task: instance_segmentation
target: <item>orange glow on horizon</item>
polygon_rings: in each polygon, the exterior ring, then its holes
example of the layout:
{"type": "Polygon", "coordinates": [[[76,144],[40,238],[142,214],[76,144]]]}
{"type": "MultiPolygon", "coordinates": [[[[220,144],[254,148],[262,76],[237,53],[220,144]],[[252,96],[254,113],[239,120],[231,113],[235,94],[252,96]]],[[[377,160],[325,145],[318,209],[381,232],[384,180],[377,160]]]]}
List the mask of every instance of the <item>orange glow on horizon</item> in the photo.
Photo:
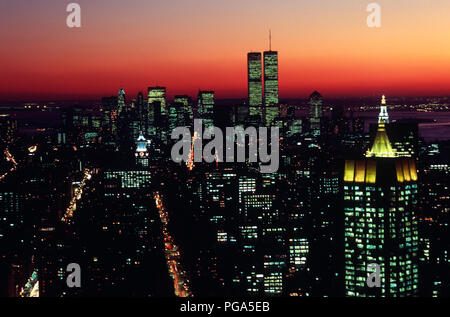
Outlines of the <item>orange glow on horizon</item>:
{"type": "Polygon", "coordinates": [[[421,0],[378,1],[382,8],[382,27],[378,29],[368,28],[365,23],[367,1],[319,1],[269,0],[262,3],[255,0],[239,1],[173,0],[171,4],[153,1],[135,0],[117,2],[80,0],[83,21],[81,29],[69,29],[64,25],[66,15],[63,3],[41,4],[18,0],[5,6],[0,21],[0,29],[6,30],[0,54],[2,78],[0,88],[0,100],[28,98],[98,98],[102,96],[116,94],[119,87],[124,87],[128,98],[134,98],[139,91],[146,92],[146,88],[157,84],[167,87],[169,96],[184,94],[195,96],[199,89],[216,91],[217,98],[245,98],[247,93],[246,53],[268,49],[268,28],[272,29],[272,47],[279,52],[279,81],[281,98],[305,97],[315,90],[321,91],[325,96],[347,96],[378,95],[382,92],[391,95],[450,95],[450,18],[450,1],[436,0],[431,4],[421,0]]]}

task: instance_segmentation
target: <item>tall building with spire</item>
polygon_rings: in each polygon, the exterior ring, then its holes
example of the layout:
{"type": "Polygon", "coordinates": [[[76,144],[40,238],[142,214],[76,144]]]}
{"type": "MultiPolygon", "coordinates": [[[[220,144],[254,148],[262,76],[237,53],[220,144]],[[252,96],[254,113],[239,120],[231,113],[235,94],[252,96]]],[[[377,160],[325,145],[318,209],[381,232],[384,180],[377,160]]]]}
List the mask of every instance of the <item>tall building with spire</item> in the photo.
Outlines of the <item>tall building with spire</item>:
{"type": "Polygon", "coordinates": [[[391,123],[387,109],[386,97],[383,94],[380,105],[380,111],[378,117],[378,124],[370,124],[370,132],[373,137],[379,128],[379,124],[384,124],[384,128],[389,136],[390,142],[392,147],[400,157],[417,157],[418,151],[418,123],[405,120],[398,120],[391,123]]]}
{"type": "Polygon", "coordinates": [[[145,138],[142,132],[141,131],[138,138],[136,141],[136,149],[135,153],[136,161],[137,164],[143,167],[147,167],[149,164],[149,154],[147,146],[148,146],[149,141],[145,139],[145,138]]]}
{"type": "Polygon", "coordinates": [[[279,111],[278,106],[279,101],[278,70],[278,52],[270,50],[264,52],[264,88],[265,120],[265,124],[268,126],[272,125],[278,115],[279,111]]]}
{"type": "Polygon", "coordinates": [[[309,103],[310,111],[310,129],[312,134],[316,135],[320,135],[321,129],[321,122],[323,114],[323,100],[322,96],[319,92],[315,91],[310,95],[310,97],[308,103],[309,103]]]}
{"type": "Polygon", "coordinates": [[[265,115],[265,124],[270,127],[274,122],[276,118],[279,114],[279,96],[278,73],[278,51],[272,51],[271,35],[271,31],[269,31],[269,51],[264,51],[264,101],[265,107],[264,111],[265,115]]]}
{"type": "Polygon", "coordinates": [[[418,294],[418,235],[417,212],[416,208],[418,191],[417,185],[418,177],[415,159],[400,157],[392,147],[387,134],[384,122],[380,122],[376,136],[372,146],[367,152],[365,159],[349,159],[345,161],[345,166],[343,183],[344,201],[344,220],[345,292],[346,296],[379,296],[383,297],[414,296],[418,294]],[[369,267],[374,265],[379,268],[380,286],[370,287],[367,282],[369,274],[374,272],[369,267]]]}
{"type": "Polygon", "coordinates": [[[125,110],[125,92],[123,88],[120,88],[119,92],[118,93],[118,112],[119,114],[122,113],[123,110],[125,110]]]}
{"type": "Polygon", "coordinates": [[[269,50],[264,52],[264,100],[265,106],[271,106],[279,104],[278,77],[278,52],[269,50]]]}

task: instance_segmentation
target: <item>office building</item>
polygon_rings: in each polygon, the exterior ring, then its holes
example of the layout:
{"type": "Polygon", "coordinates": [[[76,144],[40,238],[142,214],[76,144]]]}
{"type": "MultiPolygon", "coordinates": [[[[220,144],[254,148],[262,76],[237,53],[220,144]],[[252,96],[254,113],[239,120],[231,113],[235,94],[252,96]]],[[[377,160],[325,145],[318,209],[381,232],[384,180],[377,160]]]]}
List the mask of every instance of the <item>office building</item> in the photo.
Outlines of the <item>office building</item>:
{"type": "Polygon", "coordinates": [[[415,159],[398,157],[397,153],[393,150],[386,132],[383,121],[380,125],[372,147],[366,152],[366,159],[345,160],[344,186],[345,264],[345,296],[380,296],[384,297],[413,296],[418,295],[418,233],[417,210],[418,177],[415,159]],[[380,287],[369,287],[367,282],[368,274],[373,273],[368,267],[373,265],[378,266],[381,280],[380,287]]]}
{"type": "Polygon", "coordinates": [[[262,91],[262,68],[261,53],[257,52],[250,52],[247,56],[248,85],[248,103],[250,110],[250,116],[257,116],[261,117],[262,113],[263,98],[262,91]]]}
{"type": "Polygon", "coordinates": [[[271,106],[278,105],[279,101],[278,73],[278,52],[269,50],[264,52],[264,101],[265,107],[271,106]]]}

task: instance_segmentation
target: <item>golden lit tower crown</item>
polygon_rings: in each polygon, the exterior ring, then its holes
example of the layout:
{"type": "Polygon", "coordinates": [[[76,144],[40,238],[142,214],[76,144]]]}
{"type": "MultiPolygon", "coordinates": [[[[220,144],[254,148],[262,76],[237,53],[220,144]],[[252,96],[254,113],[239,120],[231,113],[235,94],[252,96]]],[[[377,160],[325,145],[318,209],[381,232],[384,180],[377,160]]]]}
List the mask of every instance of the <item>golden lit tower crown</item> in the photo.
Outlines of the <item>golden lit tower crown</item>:
{"type": "Polygon", "coordinates": [[[385,128],[385,124],[389,123],[389,117],[387,111],[386,100],[384,94],[382,97],[379,117],[378,124],[378,128],[376,136],[373,144],[370,150],[366,151],[366,157],[397,157],[398,155],[392,147],[388,136],[385,128]]]}
{"type": "Polygon", "coordinates": [[[379,123],[377,133],[373,144],[370,150],[366,151],[366,157],[381,157],[392,158],[398,156],[396,152],[392,147],[387,134],[384,123],[379,123]]]}

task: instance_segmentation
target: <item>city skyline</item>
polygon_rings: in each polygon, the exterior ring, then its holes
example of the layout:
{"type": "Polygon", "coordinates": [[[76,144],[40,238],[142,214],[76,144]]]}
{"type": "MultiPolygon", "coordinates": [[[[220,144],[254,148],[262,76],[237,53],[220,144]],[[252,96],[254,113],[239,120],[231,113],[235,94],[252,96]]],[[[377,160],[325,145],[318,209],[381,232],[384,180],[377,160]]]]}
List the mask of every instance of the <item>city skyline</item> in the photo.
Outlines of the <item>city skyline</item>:
{"type": "Polygon", "coordinates": [[[296,310],[307,298],[449,297],[450,293],[450,182],[450,42],[449,0],[397,0],[308,0],[168,0],[77,0],[76,4],[55,0],[17,0],[0,3],[2,48],[0,59],[0,297],[25,298],[126,297],[140,298],[159,311],[196,312],[279,312],[280,306],[296,310]]]}
{"type": "Polygon", "coordinates": [[[430,9],[421,1],[380,2],[383,8],[383,26],[378,29],[369,28],[365,23],[367,15],[365,1],[342,1],[339,5],[327,0],[315,4],[304,1],[266,1],[263,5],[250,0],[243,3],[230,2],[177,1],[170,7],[163,3],[136,0],[126,7],[118,2],[97,1],[93,3],[81,0],[83,26],[78,29],[70,29],[65,24],[65,4],[52,1],[33,3],[21,1],[5,4],[2,8],[5,17],[0,23],[1,28],[10,31],[3,38],[6,49],[0,53],[2,73],[6,79],[0,87],[0,100],[53,99],[89,99],[97,96],[110,94],[118,87],[127,87],[128,95],[135,95],[148,86],[164,86],[169,88],[169,97],[179,94],[195,95],[200,90],[215,90],[217,99],[245,97],[247,91],[245,52],[269,50],[268,31],[272,29],[272,48],[280,53],[279,74],[280,98],[306,97],[314,90],[322,91],[331,97],[349,96],[398,95],[450,95],[450,48],[444,39],[446,30],[450,30],[449,23],[443,14],[450,9],[448,2],[436,0],[430,9]],[[258,13],[263,18],[258,20],[254,18],[258,13]],[[176,33],[183,29],[182,35],[176,33]]]}

